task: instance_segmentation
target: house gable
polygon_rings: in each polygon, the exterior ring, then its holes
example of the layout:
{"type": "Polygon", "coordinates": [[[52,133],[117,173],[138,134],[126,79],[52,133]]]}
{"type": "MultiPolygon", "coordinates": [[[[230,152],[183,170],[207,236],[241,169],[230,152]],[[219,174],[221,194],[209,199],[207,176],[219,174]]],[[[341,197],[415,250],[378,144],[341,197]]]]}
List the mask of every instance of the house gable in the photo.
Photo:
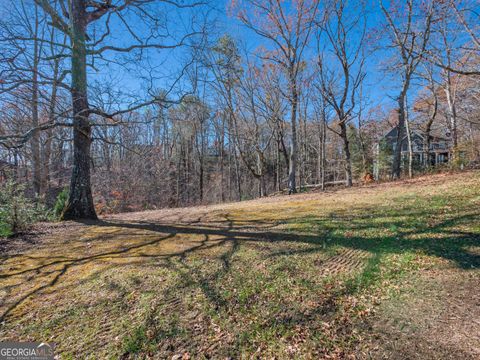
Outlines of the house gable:
{"type": "MultiPolygon", "coordinates": [[[[425,138],[421,131],[417,130],[413,130],[412,133],[411,138],[414,152],[423,152],[424,142],[425,144],[425,138]]],[[[437,136],[439,135],[434,136],[430,135],[430,150],[448,150],[448,139],[437,136]]],[[[398,133],[398,128],[394,127],[382,137],[380,141],[384,140],[387,144],[393,150],[396,145],[398,133]]],[[[408,152],[408,142],[406,134],[402,140],[402,147],[401,152],[408,152]]]]}

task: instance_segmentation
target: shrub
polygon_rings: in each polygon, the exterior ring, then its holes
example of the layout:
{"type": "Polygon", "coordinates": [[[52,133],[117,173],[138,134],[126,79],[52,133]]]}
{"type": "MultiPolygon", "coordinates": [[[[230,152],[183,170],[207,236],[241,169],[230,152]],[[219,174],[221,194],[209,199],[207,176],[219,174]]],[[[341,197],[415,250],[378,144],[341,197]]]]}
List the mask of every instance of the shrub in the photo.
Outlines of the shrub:
{"type": "Polygon", "coordinates": [[[64,188],[58,195],[56,199],[56,201],[53,208],[54,213],[57,218],[60,218],[62,214],[65,209],[68,199],[69,195],[69,192],[67,188],[64,188]]]}
{"type": "Polygon", "coordinates": [[[9,236],[22,231],[26,230],[29,226],[35,222],[49,220],[51,215],[44,205],[32,201],[25,196],[25,185],[18,184],[11,180],[9,180],[0,185],[0,236],[9,236]]]}

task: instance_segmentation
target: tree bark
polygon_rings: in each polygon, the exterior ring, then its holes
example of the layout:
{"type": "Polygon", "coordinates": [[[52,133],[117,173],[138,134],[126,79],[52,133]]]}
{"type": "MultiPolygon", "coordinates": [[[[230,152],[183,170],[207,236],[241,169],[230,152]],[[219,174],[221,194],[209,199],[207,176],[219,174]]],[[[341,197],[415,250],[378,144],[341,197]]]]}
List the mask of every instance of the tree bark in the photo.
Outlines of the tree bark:
{"type": "Polygon", "coordinates": [[[199,163],[200,168],[199,175],[199,191],[200,201],[201,205],[203,203],[204,187],[204,171],[203,158],[200,158],[199,163]]]}
{"type": "Polygon", "coordinates": [[[237,196],[238,201],[241,201],[242,199],[242,193],[241,180],[241,176],[239,162],[238,155],[236,150],[234,146],[234,159],[235,171],[237,190],[237,196]]]}
{"type": "Polygon", "coordinates": [[[224,165],[225,143],[225,120],[222,116],[221,123],[221,130],[219,142],[219,150],[220,172],[220,176],[221,196],[221,203],[225,202],[225,184],[224,165]]]}
{"type": "Polygon", "coordinates": [[[320,162],[321,168],[320,177],[321,187],[322,191],[325,190],[325,184],[326,162],[326,132],[327,128],[325,112],[325,106],[322,106],[322,110],[321,131],[321,145],[320,143],[321,155],[320,162]]]}
{"type": "Polygon", "coordinates": [[[275,188],[277,192],[280,192],[281,188],[281,175],[280,158],[280,141],[281,140],[277,139],[277,145],[275,149],[275,156],[276,164],[275,169],[276,167],[275,182],[275,188]]]}
{"type": "Polygon", "coordinates": [[[428,79],[430,82],[430,90],[432,94],[433,98],[433,102],[431,111],[429,113],[429,117],[425,127],[424,136],[425,136],[424,141],[424,158],[423,165],[425,169],[429,168],[431,164],[430,163],[430,155],[431,135],[431,131],[434,120],[435,121],[438,110],[438,97],[436,92],[435,85],[433,78],[431,74],[428,79]]]}
{"type": "Polygon", "coordinates": [[[409,121],[408,116],[408,112],[406,112],[405,123],[405,127],[407,138],[408,149],[409,157],[409,165],[408,170],[409,178],[413,178],[413,146],[411,137],[411,133],[409,121]]]}
{"type": "Polygon", "coordinates": [[[73,165],[68,203],[62,217],[64,220],[71,219],[97,219],[93,201],[90,180],[90,168],[91,158],[90,154],[91,144],[91,125],[89,121],[89,108],[87,94],[86,47],[86,36],[87,16],[85,2],[84,0],[73,0],[71,8],[71,38],[72,48],[71,65],[72,87],[71,92],[72,96],[73,114],[73,134],[74,154],[73,165]]]}
{"type": "Polygon", "coordinates": [[[431,126],[428,126],[424,134],[425,138],[424,147],[424,159],[423,164],[425,169],[429,168],[430,166],[430,145],[431,141],[430,140],[431,126]]]}
{"type": "Polygon", "coordinates": [[[289,163],[289,181],[288,179],[289,194],[295,193],[297,192],[296,185],[296,179],[297,157],[297,141],[296,124],[296,120],[298,101],[298,94],[296,86],[296,78],[292,75],[290,80],[291,82],[290,87],[291,85],[291,147],[289,163]]]}
{"type": "Polygon", "coordinates": [[[445,92],[447,101],[448,109],[448,123],[450,128],[452,141],[452,158],[453,162],[456,162],[458,155],[458,141],[457,118],[456,103],[455,98],[454,89],[452,89],[452,81],[451,77],[450,72],[447,72],[445,86],[445,92]]]}
{"type": "Polygon", "coordinates": [[[32,138],[32,150],[33,176],[33,186],[36,196],[42,195],[41,180],[40,147],[40,131],[36,129],[39,125],[39,120],[38,105],[39,101],[38,76],[38,61],[39,63],[38,54],[38,31],[39,23],[37,7],[35,5],[35,36],[33,53],[32,86],[31,111],[32,109],[32,127],[35,129],[32,138]]]}
{"type": "Polygon", "coordinates": [[[409,87],[405,83],[403,88],[404,88],[400,94],[398,100],[398,104],[399,108],[398,113],[397,138],[396,145],[394,151],[392,169],[392,179],[399,179],[401,176],[401,160],[402,142],[404,137],[405,131],[405,101],[406,93],[405,89],[409,87]]]}
{"type": "MultiPolygon", "coordinates": [[[[48,192],[50,185],[50,178],[52,147],[53,133],[53,129],[48,129],[46,132],[46,138],[42,153],[42,161],[43,169],[41,179],[41,184],[42,194],[48,192]]],[[[49,123],[53,123],[55,120],[55,109],[57,98],[57,85],[56,80],[58,76],[59,65],[59,61],[55,59],[54,66],[53,77],[54,81],[52,85],[52,90],[50,99],[49,104],[48,117],[49,123]]]]}
{"type": "Polygon", "coordinates": [[[344,162],[345,176],[345,185],[350,188],[353,184],[352,177],[352,175],[351,156],[348,137],[347,130],[347,126],[345,121],[341,121],[343,122],[340,122],[340,132],[343,144],[344,157],[345,163],[344,162]]]}

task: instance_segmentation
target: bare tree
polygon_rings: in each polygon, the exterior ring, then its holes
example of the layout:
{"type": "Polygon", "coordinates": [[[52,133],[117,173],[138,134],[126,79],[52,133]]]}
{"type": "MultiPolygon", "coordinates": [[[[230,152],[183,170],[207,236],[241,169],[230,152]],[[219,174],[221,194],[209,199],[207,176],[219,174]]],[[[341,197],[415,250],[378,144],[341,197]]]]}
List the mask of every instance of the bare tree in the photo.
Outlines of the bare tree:
{"type": "MultiPolygon", "coordinates": [[[[433,1],[428,1],[426,6],[420,6],[413,0],[407,0],[404,6],[398,1],[392,2],[389,10],[384,5],[383,0],[380,0],[380,6],[386,19],[386,25],[391,45],[396,50],[397,64],[395,68],[397,74],[399,69],[401,72],[401,89],[397,98],[398,108],[397,140],[395,145],[392,169],[392,178],[399,178],[401,175],[401,159],[402,145],[406,135],[411,155],[411,149],[410,132],[406,134],[407,94],[411,84],[412,78],[425,53],[430,36],[433,13],[433,1]],[[422,11],[421,21],[415,21],[416,16],[415,10],[422,11]]],[[[410,154],[409,168],[411,173],[411,156],[410,154]]]]}
{"type": "Polygon", "coordinates": [[[285,98],[283,95],[281,82],[282,82],[281,74],[282,68],[277,64],[269,62],[263,64],[261,70],[258,74],[259,85],[262,89],[262,95],[257,99],[261,104],[261,109],[274,137],[275,143],[275,190],[281,191],[284,181],[284,169],[287,169],[287,176],[290,165],[289,151],[286,144],[287,140],[287,123],[285,120],[285,114],[288,110],[288,106],[285,102],[285,98]],[[285,167],[281,162],[282,157],[285,167]]]}
{"type": "MultiPolygon", "coordinates": [[[[231,162],[233,159],[235,171],[235,178],[237,194],[237,199],[241,201],[242,193],[239,166],[239,161],[236,149],[234,121],[238,105],[236,99],[236,88],[239,86],[243,72],[241,65],[241,59],[237,45],[231,36],[226,35],[219,38],[215,45],[209,49],[205,57],[206,66],[210,69],[213,74],[214,80],[211,84],[216,94],[218,94],[217,103],[222,107],[222,113],[226,119],[229,151],[229,168],[231,173],[231,162]]],[[[229,179],[232,179],[230,174],[229,179]]]]}
{"type": "Polygon", "coordinates": [[[426,87],[428,91],[424,99],[421,99],[415,110],[426,115],[426,120],[423,124],[422,128],[424,136],[424,159],[423,164],[424,168],[428,168],[430,165],[430,154],[432,126],[437,118],[439,106],[438,86],[435,80],[432,65],[427,63],[425,66],[425,71],[421,75],[427,82],[426,87]]]}
{"type": "MultiPolygon", "coordinates": [[[[440,2],[436,9],[436,20],[434,25],[444,29],[449,23],[457,28],[453,31],[449,31],[449,34],[457,37],[463,39],[461,44],[455,44],[455,48],[450,48],[450,57],[454,51],[458,52],[460,56],[454,61],[445,60],[438,52],[438,48],[429,50],[423,54],[425,60],[433,64],[449,73],[468,76],[476,76],[480,75],[480,71],[478,68],[478,62],[469,61],[473,58],[478,58],[480,55],[480,38],[478,34],[480,16],[478,10],[478,1],[474,0],[449,0],[440,2]]],[[[448,35],[446,40],[450,41],[448,35]]]]}
{"type": "Polygon", "coordinates": [[[240,88],[241,92],[239,97],[242,105],[242,109],[234,118],[236,139],[238,148],[245,165],[254,177],[258,179],[259,183],[259,196],[266,196],[267,194],[265,179],[267,161],[266,156],[266,152],[270,145],[273,137],[273,130],[268,126],[271,115],[269,109],[262,106],[265,103],[260,99],[266,95],[262,88],[260,80],[263,69],[256,67],[250,65],[246,73],[240,88]],[[239,133],[239,128],[243,129],[243,134],[239,133]]]}
{"type": "MultiPolygon", "coordinates": [[[[465,25],[468,26],[464,18],[460,13],[457,5],[449,2],[446,6],[440,7],[436,11],[437,18],[435,22],[435,34],[437,36],[432,39],[430,48],[429,55],[434,58],[439,65],[441,81],[440,87],[444,92],[446,103],[446,110],[447,125],[451,135],[453,150],[453,160],[457,160],[458,154],[458,121],[457,98],[457,92],[460,80],[463,75],[458,74],[451,70],[460,63],[465,54],[457,51],[457,47],[462,47],[461,42],[462,30],[463,25],[451,21],[449,17],[452,7],[465,25]]],[[[476,38],[471,29],[467,27],[474,40],[474,46],[476,38]]]]}
{"type": "Polygon", "coordinates": [[[320,25],[320,31],[318,37],[319,48],[318,63],[318,86],[324,99],[333,109],[336,115],[336,124],[339,128],[330,127],[342,140],[343,144],[345,177],[346,186],[353,186],[351,156],[347,125],[354,117],[358,103],[359,89],[365,76],[363,68],[364,62],[363,50],[364,45],[365,23],[364,13],[361,8],[353,12],[358,15],[352,17],[346,13],[347,0],[336,0],[331,6],[326,21],[320,25]],[[325,40],[327,46],[322,49],[320,43],[325,40]],[[333,58],[327,58],[327,52],[332,54],[333,58]]]}
{"type": "Polygon", "coordinates": [[[263,38],[268,40],[273,47],[272,51],[265,50],[262,58],[280,65],[285,72],[288,89],[286,93],[290,106],[291,146],[289,164],[289,193],[297,192],[296,185],[297,157],[298,150],[297,141],[297,119],[299,95],[299,86],[298,79],[303,65],[304,51],[309,41],[318,11],[320,1],[312,0],[299,0],[292,2],[285,2],[265,0],[246,0],[241,9],[235,9],[241,22],[247,27],[263,38]]]}
{"type": "MultiPolygon", "coordinates": [[[[34,0],[49,17],[52,25],[68,36],[71,50],[67,56],[71,59],[71,67],[70,71],[71,81],[70,89],[72,100],[74,156],[69,198],[63,217],[65,219],[90,218],[95,220],[96,216],[93,200],[90,180],[92,127],[89,117],[93,112],[106,116],[100,111],[93,111],[88,102],[88,87],[87,78],[88,56],[97,57],[104,57],[108,51],[127,53],[138,50],[153,49],[169,49],[184,45],[187,39],[198,33],[194,31],[183,36],[176,42],[169,44],[156,42],[158,26],[151,30],[151,35],[141,38],[126,24],[126,28],[133,40],[132,44],[125,46],[118,46],[105,43],[110,31],[110,22],[112,17],[117,16],[123,23],[128,24],[125,17],[128,10],[136,9],[148,18],[154,18],[149,0],[116,1],[110,0],[97,1],[75,0],[66,1],[34,0]],[[93,42],[88,30],[101,21],[101,25],[106,31],[93,42]]],[[[187,3],[172,1],[161,1],[162,4],[175,8],[195,7],[201,3],[187,3]]],[[[105,117],[113,118],[112,114],[105,117]]]]}

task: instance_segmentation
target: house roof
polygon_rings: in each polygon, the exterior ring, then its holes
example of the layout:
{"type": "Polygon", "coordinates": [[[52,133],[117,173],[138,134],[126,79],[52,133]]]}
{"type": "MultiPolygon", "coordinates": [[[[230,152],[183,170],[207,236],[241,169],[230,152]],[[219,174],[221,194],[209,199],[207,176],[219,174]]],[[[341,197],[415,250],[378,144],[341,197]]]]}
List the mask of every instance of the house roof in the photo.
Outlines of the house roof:
{"type": "MultiPolygon", "coordinates": [[[[430,137],[436,139],[447,141],[451,138],[450,137],[449,133],[444,131],[443,129],[437,128],[433,128],[430,132],[430,137]]],[[[395,126],[382,136],[381,139],[388,138],[396,138],[397,136],[397,127],[395,126]]],[[[424,136],[424,133],[422,129],[417,125],[416,124],[412,124],[412,134],[416,135],[422,138],[423,140],[424,136]]],[[[404,140],[406,137],[405,135],[404,140]]]]}

